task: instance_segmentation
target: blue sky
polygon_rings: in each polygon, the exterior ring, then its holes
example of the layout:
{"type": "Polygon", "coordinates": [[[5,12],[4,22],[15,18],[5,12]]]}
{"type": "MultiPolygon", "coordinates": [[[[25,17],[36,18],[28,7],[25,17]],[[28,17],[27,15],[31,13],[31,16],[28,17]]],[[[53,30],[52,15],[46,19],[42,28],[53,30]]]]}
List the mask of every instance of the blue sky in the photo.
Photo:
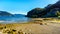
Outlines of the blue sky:
{"type": "Polygon", "coordinates": [[[39,8],[43,8],[49,4],[53,4],[57,2],[59,0],[0,0],[0,11],[6,11],[12,13],[13,14],[17,13],[15,14],[28,14],[26,13],[32,9],[39,7],[39,8]]]}

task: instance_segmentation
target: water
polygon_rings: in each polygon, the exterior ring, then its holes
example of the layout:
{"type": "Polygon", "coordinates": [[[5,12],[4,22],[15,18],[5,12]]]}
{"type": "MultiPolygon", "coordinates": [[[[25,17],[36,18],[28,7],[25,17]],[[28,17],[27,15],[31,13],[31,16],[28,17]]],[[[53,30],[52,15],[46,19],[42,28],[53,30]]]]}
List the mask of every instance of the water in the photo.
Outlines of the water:
{"type": "Polygon", "coordinates": [[[29,21],[29,18],[24,16],[16,16],[12,17],[6,16],[0,16],[0,23],[24,23],[29,21]]]}
{"type": "MultiPolygon", "coordinates": [[[[43,19],[44,18],[30,18],[26,17],[23,15],[16,15],[14,16],[0,16],[0,23],[4,24],[15,23],[28,23],[26,22],[30,23],[28,22],[35,22],[33,23],[37,22],[41,22],[39,21],[43,19]]],[[[59,20],[57,18],[54,19],[59,20]]],[[[49,22],[49,21],[48,20],[48,22],[49,22]]]]}

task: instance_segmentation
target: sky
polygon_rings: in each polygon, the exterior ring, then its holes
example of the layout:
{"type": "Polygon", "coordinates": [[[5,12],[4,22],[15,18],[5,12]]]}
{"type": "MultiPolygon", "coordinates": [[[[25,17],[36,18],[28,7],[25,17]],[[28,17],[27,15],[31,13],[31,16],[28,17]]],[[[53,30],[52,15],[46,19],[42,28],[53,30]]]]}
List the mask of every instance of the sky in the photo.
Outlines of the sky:
{"type": "Polygon", "coordinates": [[[9,12],[13,14],[25,14],[26,16],[27,12],[28,12],[33,9],[36,8],[43,8],[49,4],[53,4],[57,2],[59,0],[0,0],[0,11],[5,11],[9,12]]]}

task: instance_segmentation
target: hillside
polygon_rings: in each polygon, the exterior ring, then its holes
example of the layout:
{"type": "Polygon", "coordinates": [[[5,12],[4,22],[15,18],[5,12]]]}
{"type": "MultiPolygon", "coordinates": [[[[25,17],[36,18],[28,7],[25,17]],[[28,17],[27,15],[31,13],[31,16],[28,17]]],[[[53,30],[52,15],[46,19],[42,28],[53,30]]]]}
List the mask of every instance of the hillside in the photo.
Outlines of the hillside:
{"type": "Polygon", "coordinates": [[[12,16],[12,14],[5,11],[0,11],[0,16],[12,16]]]}
{"type": "Polygon", "coordinates": [[[60,16],[60,1],[59,1],[54,4],[50,4],[44,8],[37,8],[33,9],[27,13],[27,17],[35,18],[42,17],[56,17],[60,16]]]}

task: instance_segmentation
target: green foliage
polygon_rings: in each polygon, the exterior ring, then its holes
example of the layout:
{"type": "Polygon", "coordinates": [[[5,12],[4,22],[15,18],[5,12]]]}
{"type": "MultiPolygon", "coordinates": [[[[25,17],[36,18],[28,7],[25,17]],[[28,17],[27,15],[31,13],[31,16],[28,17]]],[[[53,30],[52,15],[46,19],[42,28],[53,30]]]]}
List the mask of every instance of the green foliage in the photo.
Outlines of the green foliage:
{"type": "Polygon", "coordinates": [[[60,11],[57,11],[57,16],[60,16],[60,11]]]}
{"type": "Polygon", "coordinates": [[[36,17],[34,18],[39,17],[60,17],[60,1],[58,1],[58,2],[54,4],[50,4],[44,8],[36,8],[32,10],[27,13],[27,17],[36,17]],[[52,11],[51,12],[51,10],[52,10],[52,11]]]}
{"type": "Polygon", "coordinates": [[[33,18],[39,17],[36,15],[32,15],[33,18]]]}

